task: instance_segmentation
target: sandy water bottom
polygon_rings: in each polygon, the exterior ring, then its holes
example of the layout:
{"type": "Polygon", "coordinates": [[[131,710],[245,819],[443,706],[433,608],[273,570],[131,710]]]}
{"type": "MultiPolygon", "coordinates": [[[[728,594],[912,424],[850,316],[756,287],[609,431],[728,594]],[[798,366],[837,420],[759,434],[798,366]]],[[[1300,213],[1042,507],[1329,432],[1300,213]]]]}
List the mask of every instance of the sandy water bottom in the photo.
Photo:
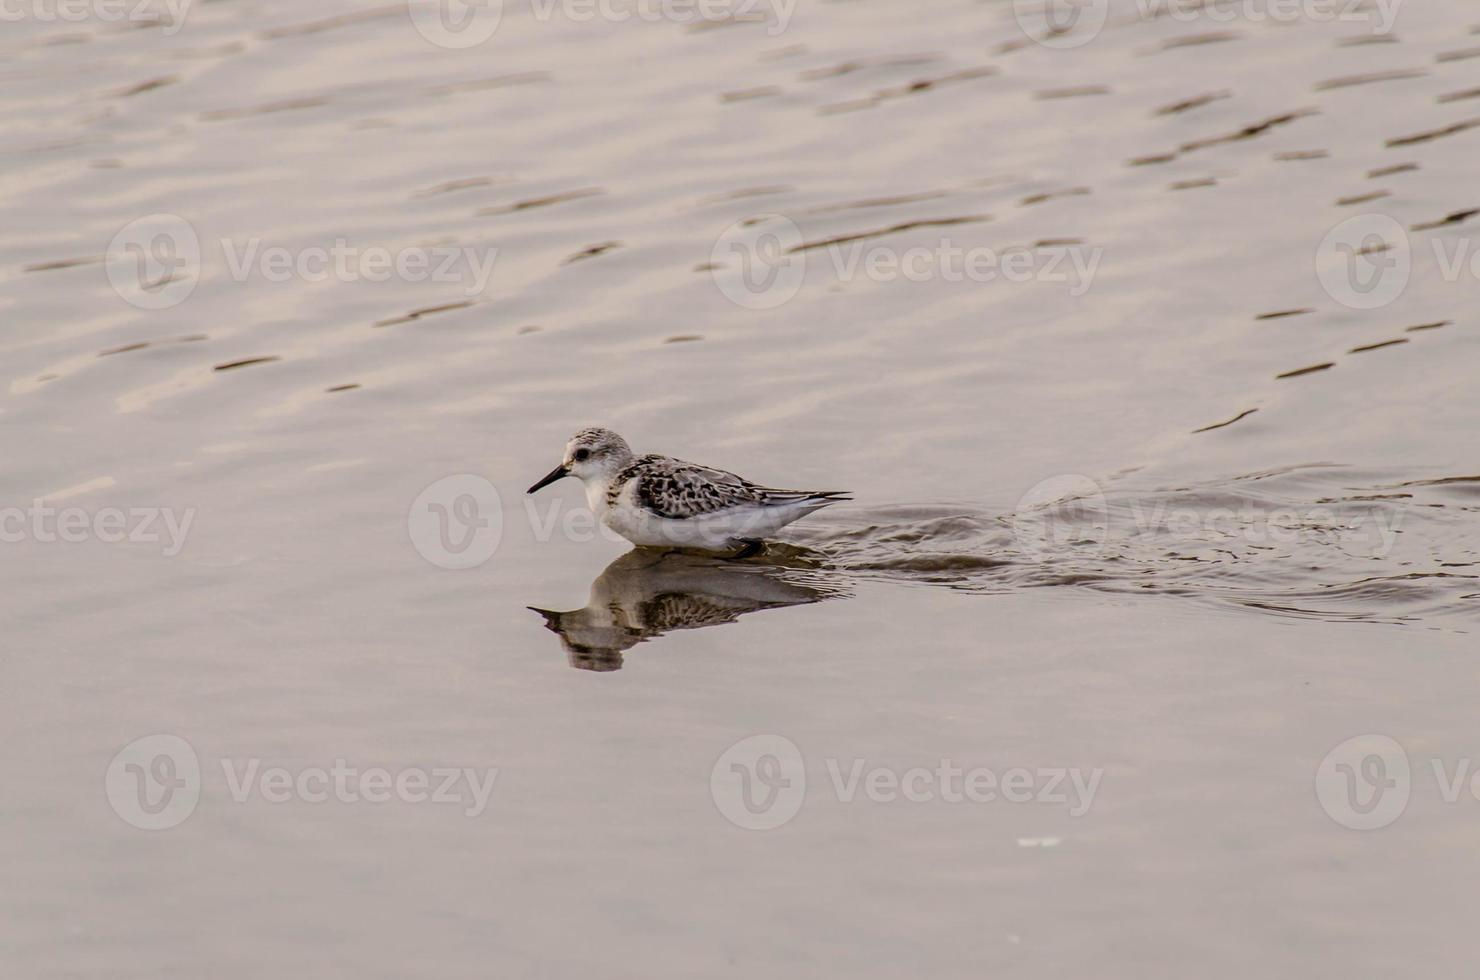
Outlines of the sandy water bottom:
{"type": "Polygon", "coordinates": [[[1477,802],[1438,780],[1471,756],[1474,632],[1480,593],[1472,247],[1476,18],[1461,4],[1406,4],[1394,24],[1140,16],[1123,3],[1091,44],[1061,51],[1026,43],[1007,3],[805,4],[787,24],[542,21],[515,3],[488,44],[457,52],[426,43],[400,8],[265,3],[199,4],[177,33],[93,21],[6,24],[0,297],[5,506],[164,512],[190,524],[177,550],[170,540],[6,540],[5,821],[0,957],[15,975],[609,975],[1081,976],[1447,975],[1468,965],[1459,919],[1480,887],[1469,861],[1477,802]],[[852,487],[858,502],[821,512],[750,562],[633,553],[582,526],[575,486],[522,497],[576,427],[610,423],[637,446],[732,468],[769,484],[852,487]],[[342,760],[359,768],[498,768],[487,809],[470,818],[461,804],[235,799],[227,774],[252,761],[297,772],[342,760]],[[1100,771],[1093,804],[845,798],[833,774],[864,768],[1100,771]],[[119,818],[102,783],[115,752],[151,732],[184,737],[201,764],[198,807],[172,830],[142,831],[119,818]],[[1338,742],[1368,733],[1396,738],[1411,764],[1408,808],[1381,831],[1348,830],[1321,804],[1322,760],[1338,742]],[[785,737],[799,751],[806,801],[782,827],[745,831],[711,780],[726,750],[756,735],[785,737]],[[407,517],[426,488],[463,474],[491,483],[501,538],[489,560],[461,572],[431,562],[407,517]],[[325,248],[497,254],[487,277],[464,261],[453,280],[278,274],[243,255],[325,248]],[[1364,214],[1397,224],[1382,249],[1407,259],[1405,286],[1368,310],[1322,281],[1327,233],[1364,214]],[[179,303],[147,309],[113,237],[132,221],[166,213],[187,223],[201,247],[179,303]],[[790,249],[777,294],[749,292],[735,244],[761,229],[790,249]],[[955,255],[974,249],[1034,256],[1028,280],[962,278],[955,255]],[[927,275],[889,271],[917,248],[927,275]]]}

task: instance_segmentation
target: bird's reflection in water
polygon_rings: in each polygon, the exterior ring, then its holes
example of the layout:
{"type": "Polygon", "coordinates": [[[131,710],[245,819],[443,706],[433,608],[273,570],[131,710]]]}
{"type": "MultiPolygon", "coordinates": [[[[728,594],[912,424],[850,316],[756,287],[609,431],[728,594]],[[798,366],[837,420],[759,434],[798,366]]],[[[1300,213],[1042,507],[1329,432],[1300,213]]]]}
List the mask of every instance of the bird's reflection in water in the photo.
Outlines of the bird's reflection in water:
{"type": "Polygon", "coordinates": [[[656,552],[642,548],[626,553],[607,567],[592,583],[588,604],[582,609],[560,612],[528,607],[544,616],[547,628],[559,634],[574,668],[607,672],[622,668],[624,651],[641,642],[676,630],[701,628],[732,623],[745,613],[815,602],[848,595],[846,589],[826,584],[808,552],[772,546],[761,559],[744,561],[725,560],[676,552],[656,552]]]}

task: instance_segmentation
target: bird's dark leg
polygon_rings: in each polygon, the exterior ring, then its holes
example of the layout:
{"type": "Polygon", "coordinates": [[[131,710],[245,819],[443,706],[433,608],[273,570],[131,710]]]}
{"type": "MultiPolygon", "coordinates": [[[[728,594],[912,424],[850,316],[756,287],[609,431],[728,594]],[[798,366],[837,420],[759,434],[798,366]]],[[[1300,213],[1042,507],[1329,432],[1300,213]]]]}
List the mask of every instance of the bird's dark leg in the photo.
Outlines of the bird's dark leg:
{"type": "Polygon", "coordinates": [[[739,560],[751,558],[760,553],[764,548],[764,542],[760,539],[736,539],[741,546],[741,550],[729,557],[733,560],[739,560]]]}

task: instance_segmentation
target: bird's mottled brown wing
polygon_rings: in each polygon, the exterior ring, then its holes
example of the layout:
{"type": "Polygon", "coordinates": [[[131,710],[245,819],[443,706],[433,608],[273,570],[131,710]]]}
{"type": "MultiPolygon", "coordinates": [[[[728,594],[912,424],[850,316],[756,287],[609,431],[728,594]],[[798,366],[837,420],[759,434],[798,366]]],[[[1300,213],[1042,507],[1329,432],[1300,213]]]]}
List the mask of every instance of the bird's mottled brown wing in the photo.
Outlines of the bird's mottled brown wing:
{"type": "Polygon", "coordinates": [[[766,491],[732,473],[664,457],[647,456],[638,460],[629,468],[631,481],[635,482],[634,499],[639,505],[662,517],[678,519],[692,518],[747,504],[760,504],[766,500],[766,491]]]}

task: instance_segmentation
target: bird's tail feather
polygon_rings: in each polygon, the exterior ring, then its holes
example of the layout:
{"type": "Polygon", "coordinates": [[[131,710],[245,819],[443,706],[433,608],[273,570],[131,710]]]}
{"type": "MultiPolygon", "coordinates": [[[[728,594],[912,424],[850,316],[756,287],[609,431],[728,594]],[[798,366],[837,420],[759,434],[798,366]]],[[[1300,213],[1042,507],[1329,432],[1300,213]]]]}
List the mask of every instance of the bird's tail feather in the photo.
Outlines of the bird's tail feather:
{"type": "Polygon", "coordinates": [[[831,503],[849,501],[853,499],[850,495],[852,491],[800,491],[767,489],[766,493],[769,500],[779,503],[788,503],[814,500],[823,503],[831,503]]]}

